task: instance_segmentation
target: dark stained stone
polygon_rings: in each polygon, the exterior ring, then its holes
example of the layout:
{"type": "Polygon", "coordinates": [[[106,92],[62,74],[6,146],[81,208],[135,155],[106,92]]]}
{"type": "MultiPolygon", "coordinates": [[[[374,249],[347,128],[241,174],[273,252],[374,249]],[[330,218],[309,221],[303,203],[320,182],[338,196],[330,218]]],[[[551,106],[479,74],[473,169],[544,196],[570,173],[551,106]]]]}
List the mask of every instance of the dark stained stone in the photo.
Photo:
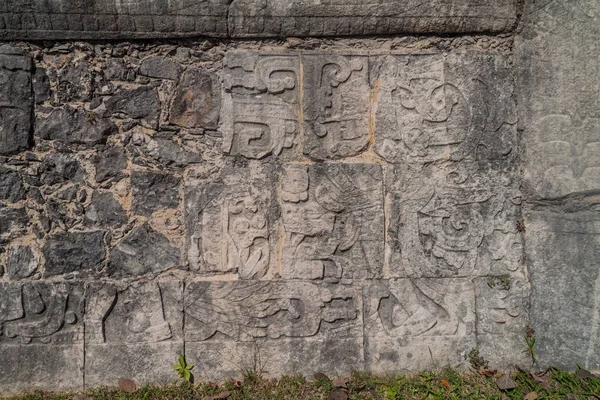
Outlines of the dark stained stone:
{"type": "Polygon", "coordinates": [[[97,225],[101,227],[111,228],[115,228],[125,224],[128,220],[123,208],[119,202],[114,197],[112,193],[108,192],[104,193],[94,192],[92,198],[90,205],[87,207],[85,215],[86,221],[89,225],[97,225]]]}
{"type": "Polygon", "coordinates": [[[105,103],[107,111],[112,114],[122,114],[130,118],[141,120],[142,124],[155,129],[158,127],[158,123],[160,112],[160,103],[157,90],[150,86],[142,86],[135,89],[123,89],[118,92],[105,103]]]}
{"type": "Polygon", "coordinates": [[[96,172],[96,182],[102,182],[118,175],[120,171],[121,171],[127,167],[127,161],[124,149],[122,148],[108,148],[98,155],[95,162],[96,172]]]}
{"type": "Polygon", "coordinates": [[[31,58],[23,53],[21,49],[5,45],[0,47],[0,155],[8,155],[28,149],[31,144],[32,118],[33,97],[32,92],[31,65],[31,58]]]}
{"type": "Polygon", "coordinates": [[[215,129],[218,125],[220,106],[220,89],[214,76],[208,72],[197,69],[190,69],[183,73],[174,95],[174,99],[170,111],[170,123],[188,128],[200,128],[215,129]]]}
{"type": "Polygon", "coordinates": [[[105,257],[105,251],[104,238],[105,232],[101,231],[96,231],[92,232],[61,232],[50,236],[42,249],[46,261],[45,268],[45,276],[51,276],[60,275],[68,273],[91,270],[103,261],[105,257]]]}
{"type": "Polygon", "coordinates": [[[12,231],[13,233],[18,234],[22,233],[26,230],[29,223],[29,218],[26,212],[25,208],[10,208],[0,205],[0,235],[6,234],[12,231]]]}
{"type": "Polygon", "coordinates": [[[131,184],[133,191],[132,209],[135,213],[140,215],[149,216],[156,210],[167,208],[176,208],[179,204],[179,187],[180,179],[170,174],[148,171],[133,171],[131,175],[131,184]]]}
{"type": "Polygon", "coordinates": [[[35,99],[35,104],[40,104],[44,102],[50,98],[50,85],[49,78],[45,69],[43,68],[36,68],[33,77],[33,88],[35,99]]]}
{"type": "Polygon", "coordinates": [[[0,166],[0,200],[5,200],[9,202],[16,202],[25,199],[27,191],[24,186],[21,176],[17,171],[0,166]]]}
{"type": "Polygon", "coordinates": [[[169,241],[165,236],[160,233],[155,231],[146,224],[133,229],[111,252],[107,272],[111,277],[134,276],[138,276],[150,273],[158,273],[163,272],[177,266],[179,259],[179,251],[170,245],[169,241]]]}
{"type": "Polygon", "coordinates": [[[38,261],[30,246],[16,246],[9,248],[7,256],[7,272],[8,278],[14,280],[27,278],[34,274],[38,267],[37,263],[38,261]]]}
{"type": "Polygon", "coordinates": [[[139,74],[147,77],[165,79],[177,80],[183,68],[178,64],[170,59],[158,56],[152,56],[143,60],[140,66],[139,74]]]}
{"type": "Polygon", "coordinates": [[[102,117],[95,113],[75,109],[68,106],[64,108],[60,108],[53,110],[47,118],[40,118],[36,132],[36,136],[48,140],[58,140],[68,144],[80,144],[93,145],[107,142],[107,137],[118,132],[116,125],[108,119],[102,117]]]}

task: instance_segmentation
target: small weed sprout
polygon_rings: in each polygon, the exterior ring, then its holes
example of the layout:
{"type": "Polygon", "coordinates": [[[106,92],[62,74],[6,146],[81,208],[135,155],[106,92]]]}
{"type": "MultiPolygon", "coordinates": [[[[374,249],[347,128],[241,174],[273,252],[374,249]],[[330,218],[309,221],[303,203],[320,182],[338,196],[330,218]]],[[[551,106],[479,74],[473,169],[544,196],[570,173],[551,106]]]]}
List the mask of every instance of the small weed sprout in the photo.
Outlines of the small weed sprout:
{"type": "Polygon", "coordinates": [[[536,355],[534,347],[536,341],[535,330],[529,325],[526,327],[525,338],[527,345],[527,350],[529,353],[531,357],[533,363],[535,363],[536,359],[536,355]]]}
{"type": "Polygon", "coordinates": [[[193,365],[187,363],[184,356],[185,355],[179,355],[178,362],[171,367],[176,371],[179,376],[188,382],[192,382],[193,378],[191,371],[193,369],[193,365]]]}
{"type": "Polygon", "coordinates": [[[484,359],[484,357],[480,355],[478,348],[474,348],[468,353],[467,357],[472,369],[477,370],[488,369],[489,365],[488,361],[484,359]]]}

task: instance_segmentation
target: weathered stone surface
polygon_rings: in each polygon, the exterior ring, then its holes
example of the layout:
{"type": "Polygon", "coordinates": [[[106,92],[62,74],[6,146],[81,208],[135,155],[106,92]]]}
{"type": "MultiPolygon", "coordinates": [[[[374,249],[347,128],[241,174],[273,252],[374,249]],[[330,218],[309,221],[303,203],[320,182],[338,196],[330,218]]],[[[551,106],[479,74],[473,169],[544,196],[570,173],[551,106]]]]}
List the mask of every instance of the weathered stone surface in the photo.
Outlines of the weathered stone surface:
{"type": "Polygon", "coordinates": [[[126,117],[137,119],[144,125],[154,129],[158,128],[158,122],[160,114],[160,102],[157,90],[151,86],[141,86],[134,89],[122,89],[105,102],[107,112],[113,114],[122,115],[126,117]]]}
{"type": "Polygon", "coordinates": [[[600,333],[598,321],[600,306],[600,215],[595,208],[568,211],[569,206],[558,208],[551,207],[528,209],[525,218],[528,265],[532,289],[531,304],[531,325],[536,331],[536,341],[535,348],[538,361],[542,367],[552,365],[572,369],[578,364],[587,369],[595,370],[600,368],[600,333]]]}
{"type": "Polygon", "coordinates": [[[185,299],[186,323],[185,327],[186,349],[189,361],[199,366],[196,375],[203,378],[212,378],[230,373],[238,376],[240,369],[259,367],[267,374],[276,375],[287,373],[313,374],[323,367],[329,371],[342,373],[362,366],[362,301],[360,288],[356,286],[290,281],[237,281],[231,282],[194,282],[186,286],[185,299]]]}
{"type": "Polygon", "coordinates": [[[50,113],[48,117],[38,120],[35,135],[43,139],[52,140],[59,140],[65,143],[72,144],[82,144],[93,145],[101,143],[106,143],[107,137],[118,132],[117,126],[113,122],[94,113],[68,107],[56,109],[50,113]]]}
{"type": "Polygon", "coordinates": [[[127,377],[142,385],[149,382],[166,383],[172,382],[175,377],[172,369],[173,357],[183,353],[183,283],[178,281],[161,281],[128,284],[98,283],[89,284],[86,291],[85,331],[86,384],[93,386],[109,383],[114,386],[119,378],[127,377]]]}
{"type": "Polygon", "coordinates": [[[202,70],[193,68],[185,71],[181,76],[174,95],[170,111],[170,123],[188,128],[198,128],[216,129],[218,124],[221,97],[218,82],[215,76],[202,70]]]}
{"type": "Polygon", "coordinates": [[[390,223],[387,231],[389,248],[389,272],[391,277],[465,277],[509,274],[522,266],[522,240],[516,226],[520,213],[520,196],[515,169],[506,163],[464,162],[422,166],[399,166],[389,171],[387,185],[388,190],[387,196],[388,212],[390,223]]]}
{"type": "Polygon", "coordinates": [[[31,68],[31,58],[20,49],[5,45],[0,47],[0,155],[6,155],[16,153],[29,148],[31,144],[31,135],[33,126],[32,115],[33,102],[31,68]]]}
{"type": "Polygon", "coordinates": [[[247,158],[260,159],[268,155],[280,155],[298,144],[300,106],[300,57],[296,55],[260,55],[255,53],[234,51],[227,54],[223,83],[224,92],[221,113],[221,121],[223,133],[223,150],[228,154],[241,155],[247,158]]]}
{"type": "Polygon", "coordinates": [[[118,176],[120,172],[127,167],[127,160],[124,148],[109,148],[98,155],[95,163],[96,173],[96,182],[103,182],[111,178],[118,176]]]}
{"type": "Polygon", "coordinates": [[[153,78],[177,80],[182,72],[182,67],[172,60],[158,56],[152,56],[142,60],[139,71],[139,75],[147,76],[153,78]]]}
{"type": "Polygon", "coordinates": [[[379,278],[383,276],[384,244],[383,179],[381,167],[376,164],[360,164],[330,164],[322,165],[290,164],[285,167],[281,179],[280,193],[283,231],[285,235],[282,253],[281,274],[283,278],[315,279],[332,278],[379,278]]]}
{"type": "Polygon", "coordinates": [[[77,389],[83,387],[83,315],[84,297],[83,285],[76,283],[0,283],[0,350],[0,365],[5,366],[0,375],[0,391],[4,394],[24,392],[36,389],[53,390],[77,389]],[[25,360],[28,364],[28,368],[18,368],[25,360]]]}
{"type": "Polygon", "coordinates": [[[171,246],[168,239],[163,235],[155,231],[146,224],[133,229],[111,252],[107,269],[107,273],[112,277],[133,276],[135,277],[150,273],[159,273],[168,270],[177,266],[179,261],[179,251],[171,246]]]}
{"type": "Polygon", "coordinates": [[[20,174],[14,170],[0,166],[0,200],[8,201],[12,203],[25,199],[27,192],[20,174]]]}
{"type": "Polygon", "coordinates": [[[25,208],[10,208],[0,205],[0,236],[6,235],[11,236],[16,236],[25,233],[30,221],[25,208]]]}
{"type": "Polygon", "coordinates": [[[47,185],[53,185],[67,182],[80,183],[84,180],[84,171],[77,155],[62,153],[51,153],[44,158],[40,166],[40,178],[43,183],[47,185]]]}
{"type": "Polygon", "coordinates": [[[104,259],[106,254],[104,242],[105,231],[96,231],[92,232],[61,232],[50,236],[47,240],[43,248],[43,253],[46,261],[45,266],[45,276],[53,276],[76,272],[93,271],[104,259]]]}
{"type": "Polygon", "coordinates": [[[132,210],[137,214],[147,216],[160,209],[171,208],[177,208],[179,205],[179,188],[180,179],[171,174],[149,171],[133,171],[131,174],[131,184],[133,191],[132,210]]]}
{"type": "Polygon", "coordinates": [[[26,0],[16,0],[3,3],[0,9],[0,40],[10,40],[97,39],[169,38],[203,36],[225,37],[227,33],[226,18],[229,0],[211,0],[205,1],[181,0],[173,1],[159,0],[137,3],[122,3],[109,0],[97,0],[92,3],[82,3],[76,0],[63,0],[56,2],[30,2],[26,0]]]}
{"type": "Polygon", "coordinates": [[[325,55],[307,55],[302,57],[303,75],[303,91],[304,97],[302,102],[305,133],[305,140],[303,150],[304,154],[315,159],[325,159],[346,157],[356,155],[366,148],[369,143],[370,90],[369,83],[368,58],[359,56],[325,55]]]}
{"type": "Polygon", "coordinates": [[[186,185],[184,202],[186,223],[188,229],[187,258],[191,269],[202,274],[237,273],[241,279],[255,279],[273,276],[277,256],[273,250],[277,242],[276,221],[279,215],[276,205],[275,182],[276,177],[273,165],[250,162],[247,166],[229,166],[222,169],[219,175],[186,185]]]}
{"type": "Polygon", "coordinates": [[[8,249],[7,256],[7,275],[10,280],[15,280],[27,278],[34,274],[38,268],[39,258],[33,251],[30,246],[15,246],[8,249]]]}
{"type": "Polygon", "coordinates": [[[364,293],[365,343],[366,360],[369,370],[388,373],[420,370],[428,367],[457,366],[466,364],[466,354],[476,346],[475,286],[470,279],[442,278],[421,278],[419,279],[376,280],[365,283],[364,293]]]}
{"type": "Polygon", "coordinates": [[[523,130],[525,180],[527,187],[535,196],[545,198],[557,198],[580,192],[600,189],[600,44],[598,40],[600,33],[600,17],[597,4],[572,0],[537,5],[532,3],[525,6],[523,30],[515,41],[519,86],[520,126],[523,130]]]}
{"type": "Polygon", "coordinates": [[[499,32],[512,29],[516,23],[517,9],[517,0],[502,0],[491,3],[474,0],[438,0],[426,2],[419,2],[412,0],[394,0],[382,1],[376,0],[339,2],[334,0],[311,2],[304,0],[281,0],[275,1],[245,0],[234,0],[229,13],[229,30],[232,37],[325,36],[362,35],[377,34],[412,33],[432,33],[499,32]]]}
{"type": "Polygon", "coordinates": [[[372,80],[377,92],[377,103],[375,141],[375,151],[389,162],[398,163],[426,163],[440,161],[460,161],[464,159],[488,160],[509,159],[516,157],[516,112],[513,97],[514,84],[508,59],[496,54],[474,53],[459,53],[445,56],[440,54],[387,56],[374,60],[372,80]]]}
{"type": "Polygon", "coordinates": [[[110,192],[105,193],[95,192],[94,191],[91,202],[86,209],[85,217],[90,225],[96,225],[103,228],[114,228],[119,227],[127,223],[128,219],[121,204],[120,204],[110,192]]]}

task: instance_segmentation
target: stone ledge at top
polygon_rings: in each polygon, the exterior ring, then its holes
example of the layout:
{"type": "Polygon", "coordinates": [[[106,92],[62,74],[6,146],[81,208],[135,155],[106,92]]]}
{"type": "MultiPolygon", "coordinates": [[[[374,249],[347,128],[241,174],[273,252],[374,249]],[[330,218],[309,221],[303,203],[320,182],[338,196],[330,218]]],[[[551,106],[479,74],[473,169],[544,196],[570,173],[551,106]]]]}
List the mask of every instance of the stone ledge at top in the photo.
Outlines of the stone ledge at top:
{"type": "Polygon", "coordinates": [[[132,1],[107,0],[5,0],[0,3],[0,40],[78,40],[101,39],[146,39],[192,37],[198,36],[244,38],[300,36],[342,36],[381,35],[403,33],[489,33],[510,31],[517,25],[517,0],[434,0],[426,2],[411,0],[167,0],[132,1]]]}

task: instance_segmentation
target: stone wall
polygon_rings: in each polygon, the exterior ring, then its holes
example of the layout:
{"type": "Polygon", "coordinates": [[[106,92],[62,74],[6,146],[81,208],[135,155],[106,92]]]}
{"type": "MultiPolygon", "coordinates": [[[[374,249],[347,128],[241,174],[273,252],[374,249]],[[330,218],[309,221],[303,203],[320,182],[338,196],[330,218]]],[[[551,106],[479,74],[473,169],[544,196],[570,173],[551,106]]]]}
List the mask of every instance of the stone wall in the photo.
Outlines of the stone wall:
{"type": "Polygon", "coordinates": [[[251,369],[270,375],[324,371],[334,374],[361,368],[381,373],[410,372],[444,366],[468,368],[474,349],[494,368],[532,367],[525,340],[527,326],[536,329],[537,368],[552,365],[600,369],[600,255],[598,197],[600,190],[600,95],[599,7],[592,1],[541,2],[445,0],[415,4],[409,0],[363,2],[223,0],[129,3],[13,0],[0,7],[0,39],[120,39],[116,41],[5,42],[0,48],[0,393],[110,385],[124,377],[143,382],[166,383],[176,378],[170,366],[184,353],[198,379],[217,379],[251,369]]]}

